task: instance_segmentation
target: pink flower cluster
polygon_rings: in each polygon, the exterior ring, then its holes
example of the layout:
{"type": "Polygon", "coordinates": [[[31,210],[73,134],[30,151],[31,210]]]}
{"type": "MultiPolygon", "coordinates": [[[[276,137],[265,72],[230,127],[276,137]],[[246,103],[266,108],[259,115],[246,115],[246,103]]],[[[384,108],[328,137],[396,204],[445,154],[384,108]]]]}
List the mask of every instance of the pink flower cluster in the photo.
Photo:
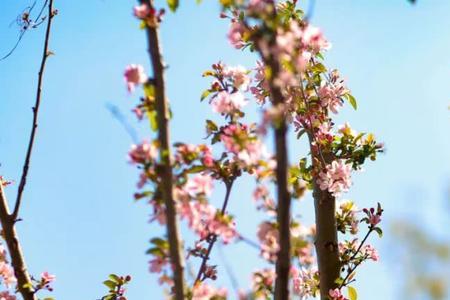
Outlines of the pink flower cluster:
{"type": "Polygon", "coordinates": [[[227,297],[227,292],[225,288],[219,288],[219,289],[202,282],[202,283],[197,284],[193,287],[193,291],[192,300],[206,300],[215,299],[219,300],[226,299],[227,297]]]}
{"type": "Polygon", "coordinates": [[[226,91],[222,91],[217,94],[217,96],[212,99],[211,103],[213,111],[222,114],[231,114],[242,109],[247,103],[244,97],[244,95],[239,92],[237,92],[230,94],[226,91]]]}
{"type": "Polygon", "coordinates": [[[15,300],[17,299],[15,295],[11,295],[9,291],[4,291],[0,292],[0,300],[15,300]]]}
{"type": "Polygon", "coordinates": [[[337,289],[334,289],[329,291],[329,295],[331,299],[332,300],[346,300],[348,299],[344,296],[342,294],[340,290],[340,289],[335,288],[337,289]]]}
{"type": "Polygon", "coordinates": [[[342,192],[348,191],[352,183],[351,178],[351,173],[352,169],[351,165],[346,163],[345,160],[340,159],[334,161],[330,164],[326,166],[326,170],[321,172],[317,181],[321,190],[326,190],[332,194],[336,197],[339,197],[342,192]]]}
{"type": "Polygon", "coordinates": [[[132,145],[129,153],[129,157],[132,163],[137,164],[144,164],[155,161],[157,157],[158,153],[158,151],[157,147],[153,144],[146,141],[145,141],[138,145],[132,145]]]}
{"type": "Polygon", "coordinates": [[[125,81],[129,92],[133,92],[134,91],[136,86],[143,84],[148,80],[148,76],[145,74],[143,66],[135,64],[131,64],[126,67],[124,74],[125,81]]]}
{"type": "Polygon", "coordinates": [[[228,34],[228,38],[230,42],[236,49],[240,49],[245,46],[245,42],[243,40],[243,35],[245,31],[245,27],[239,22],[235,21],[233,21],[230,26],[230,28],[228,34]]]}
{"type": "Polygon", "coordinates": [[[293,279],[293,290],[294,294],[298,295],[302,299],[310,297],[314,297],[318,289],[319,284],[318,279],[318,272],[316,268],[304,269],[304,268],[300,270],[294,267],[291,267],[291,276],[293,279]]]}
{"type": "Polygon", "coordinates": [[[242,162],[246,165],[252,165],[256,164],[260,160],[268,157],[268,155],[265,147],[260,140],[255,137],[251,136],[247,125],[243,124],[230,124],[223,128],[220,138],[224,145],[227,150],[235,154],[237,160],[242,162]]]}
{"type": "Polygon", "coordinates": [[[321,106],[328,109],[337,115],[339,108],[343,105],[342,97],[349,92],[344,83],[344,80],[340,78],[339,74],[335,69],[330,76],[330,80],[322,84],[318,91],[318,95],[321,102],[321,106]]]}
{"type": "Polygon", "coordinates": [[[271,262],[276,262],[277,254],[279,250],[279,235],[278,231],[276,227],[273,223],[267,221],[260,224],[258,228],[257,234],[260,244],[261,252],[261,256],[265,259],[271,262]]]}
{"type": "Polygon", "coordinates": [[[17,281],[14,272],[13,268],[9,265],[6,256],[7,258],[7,253],[5,248],[1,244],[0,246],[0,276],[4,285],[7,287],[9,287],[17,281]]]}

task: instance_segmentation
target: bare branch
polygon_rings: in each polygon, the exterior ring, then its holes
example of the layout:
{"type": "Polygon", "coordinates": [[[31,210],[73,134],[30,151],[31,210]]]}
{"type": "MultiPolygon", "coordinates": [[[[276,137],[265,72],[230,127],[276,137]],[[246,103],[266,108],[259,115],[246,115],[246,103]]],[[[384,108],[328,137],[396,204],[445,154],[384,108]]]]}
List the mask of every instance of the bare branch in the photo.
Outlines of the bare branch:
{"type": "Polygon", "coordinates": [[[41,100],[41,96],[44,72],[47,59],[50,55],[49,48],[49,44],[51,29],[52,22],[53,18],[56,14],[56,11],[53,10],[53,0],[49,0],[48,9],[47,24],[45,36],[43,53],[40,67],[38,75],[38,83],[37,87],[35,104],[33,108],[33,116],[32,127],[31,131],[27,150],[24,164],[21,179],[19,185],[15,206],[11,217],[15,220],[17,219],[22,199],[23,192],[25,187],[31,158],[32,151],[35,139],[36,132],[38,125],[38,117],[41,100]]]}

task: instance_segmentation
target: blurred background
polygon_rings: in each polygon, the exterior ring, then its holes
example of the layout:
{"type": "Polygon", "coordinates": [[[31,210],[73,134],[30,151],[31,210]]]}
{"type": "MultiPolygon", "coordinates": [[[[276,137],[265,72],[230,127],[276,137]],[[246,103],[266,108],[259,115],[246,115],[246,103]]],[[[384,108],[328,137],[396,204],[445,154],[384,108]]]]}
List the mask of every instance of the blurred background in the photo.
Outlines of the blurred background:
{"type": "MultiPolygon", "coordinates": [[[[148,224],[150,209],[144,202],[134,203],[133,196],[138,173],[127,161],[126,154],[133,141],[111,112],[111,107],[120,112],[141,139],[150,134],[146,122],[137,123],[130,111],[139,96],[127,94],[122,72],[127,64],[138,63],[149,69],[145,38],[132,14],[133,1],[102,0],[80,1],[56,1],[54,6],[60,11],[54,22],[50,45],[55,55],[50,57],[46,70],[39,128],[23,203],[22,218],[18,228],[29,269],[34,275],[46,271],[58,275],[53,296],[63,300],[98,299],[107,291],[101,283],[109,273],[130,274],[133,278],[128,294],[130,299],[161,299],[164,292],[149,271],[145,253],[150,238],[163,232],[154,224],[148,224]]],[[[370,241],[380,250],[381,262],[368,263],[360,268],[356,283],[360,299],[449,299],[450,241],[450,111],[450,2],[445,0],[421,1],[413,6],[402,0],[391,1],[323,0],[317,2],[312,13],[312,24],[321,27],[334,46],[326,56],[328,66],[338,68],[359,102],[358,112],[346,107],[339,116],[337,124],[347,121],[357,130],[374,132],[380,141],[384,141],[387,151],[374,163],[368,163],[363,173],[354,175],[354,187],[345,197],[356,201],[359,207],[374,206],[378,200],[385,208],[383,239],[372,237],[370,241]]],[[[225,39],[229,23],[218,18],[220,8],[216,1],[205,1],[200,5],[184,0],[176,14],[167,13],[162,26],[162,39],[165,59],[169,66],[167,74],[169,94],[174,114],[172,125],[172,140],[199,144],[204,138],[204,119],[214,117],[209,106],[198,99],[209,82],[200,75],[217,60],[250,68],[255,65],[255,56],[232,49],[225,39]]],[[[19,181],[29,133],[44,32],[43,26],[26,33],[15,52],[0,63],[0,174],[10,180],[19,181]]],[[[249,287],[251,272],[262,265],[257,250],[240,243],[215,250],[213,261],[220,264],[218,286],[230,287],[230,299],[235,298],[224,264],[225,259],[241,288],[249,287]]],[[[253,181],[245,177],[233,191],[229,211],[236,216],[238,230],[255,241],[256,227],[264,216],[255,212],[251,197],[253,181]]],[[[0,57],[9,52],[20,34],[16,19],[32,1],[4,0],[0,6],[0,57]]],[[[308,194],[294,210],[304,224],[313,224],[312,200],[308,194]]],[[[305,145],[296,141],[293,132],[290,144],[290,159],[292,164],[305,154],[305,145]]],[[[218,185],[212,201],[217,204],[222,200],[223,187],[218,185]]],[[[16,184],[6,188],[10,200],[15,198],[16,184]]],[[[249,108],[251,118],[259,120],[259,112],[253,106],[249,108]]],[[[299,1],[307,11],[309,2],[299,1]]],[[[155,1],[163,7],[166,1],[155,1]]]]}

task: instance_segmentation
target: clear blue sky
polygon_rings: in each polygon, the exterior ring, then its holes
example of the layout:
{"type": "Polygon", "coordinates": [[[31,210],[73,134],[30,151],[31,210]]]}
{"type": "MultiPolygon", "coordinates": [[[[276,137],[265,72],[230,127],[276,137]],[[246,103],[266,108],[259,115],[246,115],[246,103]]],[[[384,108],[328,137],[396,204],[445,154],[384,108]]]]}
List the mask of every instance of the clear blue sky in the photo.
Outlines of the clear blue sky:
{"type": "MultiPolygon", "coordinates": [[[[40,124],[22,210],[23,221],[18,226],[27,262],[32,273],[37,274],[45,270],[58,275],[54,295],[59,300],[96,300],[106,290],[100,283],[111,272],[133,275],[133,281],[129,288],[130,299],[160,299],[161,291],[153,276],[148,273],[146,250],[149,238],[161,231],[148,223],[149,207],[142,203],[133,203],[132,196],[137,178],[137,171],[127,163],[126,156],[131,139],[106,108],[107,102],[116,105],[132,120],[129,110],[136,99],[127,95],[122,76],[124,67],[130,63],[141,63],[148,67],[145,38],[131,12],[134,1],[95,0],[89,1],[56,1],[59,14],[55,19],[50,48],[57,54],[49,59],[46,71],[40,124]]],[[[372,131],[386,143],[387,151],[376,163],[368,163],[365,173],[357,175],[353,189],[347,196],[357,201],[361,207],[381,201],[386,208],[386,224],[401,216],[414,216],[427,227],[443,231],[438,208],[450,178],[449,104],[450,100],[450,2],[446,0],[422,1],[414,8],[403,0],[362,1],[353,0],[320,0],[316,6],[312,23],[323,28],[334,46],[328,56],[328,65],[339,68],[359,102],[359,111],[344,110],[338,120],[348,120],[356,129],[372,131]]],[[[205,0],[199,7],[192,1],[182,1],[180,10],[174,15],[168,14],[163,24],[162,38],[168,69],[168,86],[174,112],[172,139],[200,143],[203,136],[203,119],[212,114],[207,105],[199,103],[199,96],[207,83],[199,74],[220,58],[226,63],[253,66],[255,57],[237,52],[228,45],[225,38],[228,23],[218,18],[219,8],[216,1],[205,0]]],[[[18,181],[29,132],[43,33],[42,28],[27,34],[13,56],[0,63],[0,175],[18,181]]],[[[382,263],[364,265],[358,278],[361,299],[394,299],[398,282],[387,257],[394,240],[387,236],[375,244],[381,249],[382,263]]],[[[260,216],[254,213],[250,196],[252,185],[244,180],[232,196],[230,211],[242,219],[237,227],[252,237],[260,216]]],[[[242,288],[247,286],[250,272],[258,266],[257,252],[242,245],[226,247],[226,257],[233,267],[242,288]]],[[[7,52],[17,37],[17,28],[8,26],[30,1],[4,1],[0,13],[0,54],[7,52]]],[[[311,201],[309,196],[299,210],[305,223],[313,221],[311,201]]],[[[293,138],[290,143],[291,161],[297,159],[302,149],[293,138]]],[[[143,138],[148,132],[144,126],[133,123],[143,138]]],[[[224,270],[220,269],[223,285],[230,286],[224,270]]],[[[10,200],[14,198],[16,186],[7,189],[10,200]]],[[[214,258],[220,263],[220,255],[214,258]]]]}

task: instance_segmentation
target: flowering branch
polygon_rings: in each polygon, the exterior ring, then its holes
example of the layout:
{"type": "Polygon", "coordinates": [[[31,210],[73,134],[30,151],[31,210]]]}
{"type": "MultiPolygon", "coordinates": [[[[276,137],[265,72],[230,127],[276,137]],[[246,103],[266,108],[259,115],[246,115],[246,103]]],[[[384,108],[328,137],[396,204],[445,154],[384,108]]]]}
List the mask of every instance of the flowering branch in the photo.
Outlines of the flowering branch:
{"type": "Polygon", "coordinates": [[[53,0],[50,0],[48,4],[48,12],[46,32],[45,36],[43,53],[40,68],[38,75],[38,82],[35,105],[32,109],[33,111],[33,120],[31,132],[21,178],[18,190],[15,206],[12,215],[13,220],[16,221],[19,211],[22,199],[23,192],[25,187],[29,168],[30,164],[31,156],[35,138],[36,132],[38,125],[38,117],[39,109],[41,101],[41,97],[43,78],[46,63],[47,59],[52,53],[48,50],[51,30],[51,28],[53,17],[57,14],[57,10],[53,10],[53,0]]]}
{"type": "MultiPolygon", "coordinates": [[[[195,283],[199,282],[203,280],[202,276],[204,273],[206,269],[206,265],[211,253],[218,236],[217,234],[212,234],[209,238],[209,245],[207,249],[207,251],[203,256],[202,262],[196,277],[195,283]]],[[[227,206],[231,192],[232,187],[234,182],[234,178],[230,179],[225,182],[226,190],[225,196],[221,212],[222,217],[225,214],[227,206]]]]}
{"type": "MultiPolygon", "coordinates": [[[[169,132],[169,110],[165,90],[164,67],[158,33],[157,22],[151,25],[147,24],[146,29],[148,44],[148,51],[153,69],[155,93],[155,108],[157,116],[158,132],[158,140],[160,144],[160,156],[162,165],[160,169],[163,199],[166,207],[167,229],[169,244],[169,253],[174,272],[174,287],[175,299],[179,300],[184,299],[184,281],[183,276],[184,264],[178,227],[176,216],[176,210],[173,195],[173,181],[172,168],[170,159],[169,132]]],[[[140,0],[141,5],[147,5],[151,11],[155,11],[152,0],[140,0]]]]}

